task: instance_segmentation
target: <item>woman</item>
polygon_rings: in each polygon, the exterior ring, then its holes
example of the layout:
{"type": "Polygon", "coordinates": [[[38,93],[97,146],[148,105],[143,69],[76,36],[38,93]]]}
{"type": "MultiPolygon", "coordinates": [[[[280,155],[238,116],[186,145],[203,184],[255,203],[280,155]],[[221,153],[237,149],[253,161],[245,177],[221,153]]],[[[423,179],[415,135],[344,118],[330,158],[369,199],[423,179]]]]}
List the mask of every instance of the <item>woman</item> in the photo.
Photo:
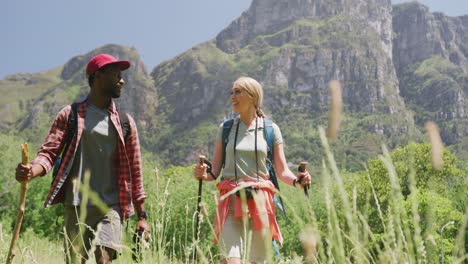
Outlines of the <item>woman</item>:
{"type": "MultiPolygon", "coordinates": [[[[216,186],[220,192],[220,200],[218,204],[218,212],[215,218],[215,243],[219,240],[222,257],[221,263],[241,263],[242,254],[248,253],[250,263],[263,263],[267,261],[269,245],[273,239],[282,242],[282,237],[276,219],[273,198],[275,189],[269,178],[267,167],[267,143],[264,137],[264,122],[265,116],[262,110],[263,90],[260,84],[254,79],[247,77],[241,77],[234,82],[231,93],[231,102],[233,111],[239,113],[239,117],[234,120],[228,136],[228,142],[225,149],[225,158],[222,179],[216,186]],[[239,189],[246,186],[248,214],[242,214],[242,201],[239,189]],[[248,215],[247,232],[245,232],[242,217],[248,215]],[[247,252],[243,252],[246,248],[245,243],[250,244],[247,252]],[[248,189],[253,190],[254,195],[249,195],[248,189]],[[251,238],[245,238],[245,234],[249,235],[251,230],[251,238]]],[[[311,177],[307,171],[299,173],[295,176],[288,167],[284,153],[282,136],[279,127],[273,123],[274,141],[273,164],[279,178],[288,185],[303,187],[311,183],[311,177]]],[[[216,180],[220,173],[223,165],[223,159],[224,145],[222,140],[223,126],[221,126],[217,134],[213,156],[211,172],[207,172],[207,165],[196,165],[194,169],[194,177],[198,180],[211,181],[216,180]]]]}

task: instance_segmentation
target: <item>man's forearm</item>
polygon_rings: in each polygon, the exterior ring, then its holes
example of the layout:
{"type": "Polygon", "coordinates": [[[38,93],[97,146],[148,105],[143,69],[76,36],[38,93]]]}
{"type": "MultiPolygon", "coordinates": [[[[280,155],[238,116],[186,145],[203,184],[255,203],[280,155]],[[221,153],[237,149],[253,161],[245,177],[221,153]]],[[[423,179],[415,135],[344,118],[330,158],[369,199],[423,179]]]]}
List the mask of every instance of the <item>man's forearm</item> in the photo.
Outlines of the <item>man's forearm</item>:
{"type": "Polygon", "coordinates": [[[32,168],[31,168],[33,176],[32,174],[32,176],[35,177],[44,176],[45,174],[45,170],[43,166],[39,164],[35,163],[37,164],[32,164],[32,168]]]}
{"type": "Polygon", "coordinates": [[[140,202],[135,203],[134,207],[137,213],[138,216],[140,213],[145,211],[144,206],[144,200],[143,200],[140,202]]]}

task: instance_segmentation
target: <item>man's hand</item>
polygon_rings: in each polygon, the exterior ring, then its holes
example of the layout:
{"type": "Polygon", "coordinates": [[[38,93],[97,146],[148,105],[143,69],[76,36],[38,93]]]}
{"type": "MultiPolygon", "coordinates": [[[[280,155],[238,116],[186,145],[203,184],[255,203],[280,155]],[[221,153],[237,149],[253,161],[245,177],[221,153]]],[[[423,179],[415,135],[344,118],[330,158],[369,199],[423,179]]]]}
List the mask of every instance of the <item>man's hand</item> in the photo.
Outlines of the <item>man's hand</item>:
{"type": "Polygon", "coordinates": [[[136,226],[136,230],[137,234],[144,234],[144,240],[148,242],[149,240],[149,234],[151,231],[150,227],[146,220],[147,219],[142,218],[140,219],[139,219],[136,226]]]}
{"type": "Polygon", "coordinates": [[[24,165],[20,163],[17,167],[16,170],[16,179],[18,182],[22,182],[31,180],[41,175],[45,172],[44,168],[41,165],[37,164],[28,164],[24,165]]]}

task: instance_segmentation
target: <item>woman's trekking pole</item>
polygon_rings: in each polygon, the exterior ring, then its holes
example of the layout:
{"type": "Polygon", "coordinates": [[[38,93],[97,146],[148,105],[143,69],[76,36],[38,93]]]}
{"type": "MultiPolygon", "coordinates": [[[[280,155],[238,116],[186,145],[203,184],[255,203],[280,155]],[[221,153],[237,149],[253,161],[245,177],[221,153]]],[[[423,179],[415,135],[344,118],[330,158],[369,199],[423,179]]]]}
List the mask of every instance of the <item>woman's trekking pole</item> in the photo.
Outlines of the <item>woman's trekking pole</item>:
{"type": "MultiPolygon", "coordinates": [[[[308,162],[300,162],[300,164],[298,170],[300,172],[305,172],[307,167],[308,162]]],[[[306,185],[304,188],[304,192],[307,197],[308,198],[309,198],[308,189],[309,189],[309,185],[306,185]]],[[[300,184],[303,179],[303,177],[297,180],[300,184]]]]}
{"type": "MultiPolygon", "coordinates": [[[[199,223],[201,207],[202,191],[202,181],[200,178],[199,182],[198,195],[197,207],[196,222],[195,228],[196,226],[195,233],[195,241],[199,242],[198,241],[199,237],[199,223]]],[[[200,155],[199,158],[199,164],[202,165],[205,163],[205,158],[207,158],[203,155],[200,155]]],[[[195,246],[194,257],[196,261],[197,258],[197,249],[195,246]]]]}
{"type": "MultiPolygon", "coordinates": [[[[15,255],[16,245],[16,241],[18,240],[21,227],[25,211],[26,192],[27,192],[29,181],[25,181],[21,183],[21,190],[20,201],[17,218],[14,231],[14,234],[12,238],[6,263],[8,264],[12,263],[12,260],[15,255]]],[[[28,146],[26,143],[21,145],[22,151],[22,164],[25,165],[29,163],[29,153],[28,146]]]]}

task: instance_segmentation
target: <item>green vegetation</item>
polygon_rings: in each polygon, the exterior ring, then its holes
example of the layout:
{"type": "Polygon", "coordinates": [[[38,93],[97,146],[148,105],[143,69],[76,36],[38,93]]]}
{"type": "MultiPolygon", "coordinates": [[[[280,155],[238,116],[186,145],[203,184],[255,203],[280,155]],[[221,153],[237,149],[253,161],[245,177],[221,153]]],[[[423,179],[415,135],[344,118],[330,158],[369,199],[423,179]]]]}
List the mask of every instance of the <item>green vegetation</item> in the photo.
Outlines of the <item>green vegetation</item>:
{"type": "MultiPolygon", "coordinates": [[[[204,183],[203,198],[208,214],[203,216],[200,242],[193,241],[197,183],[192,177],[192,167],[187,165],[196,160],[198,153],[211,154],[218,124],[226,112],[230,85],[238,75],[248,75],[260,80],[291,60],[304,60],[303,69],[299,70],[296,63],[285,69],[311,72],[285,74],[297,82],[317,86],[306,92],[284,85],[265,87],[266,100],[274,99],[275,104],[268,104],[266,111],[281,128],[285,142],[286,157],[293,165],[306,159],[315,182],[310,191],[310,200],[306,200],[302,191],[280,185],[289,217],[277,216],[286,242],[281,248],[284,263],[295,263],[315,258],[321,263],[433,263],[438,261],[441,241],[447,263],[462,263],[467,257],[467,208],[468,140],[464,134],[468,127],[468,121],[450,117],[457,111],[452,99],[467,86],[466,74],[454,63],[437,56],[404,68],[400,77],[401,91],[407,105],[415,113],[416,129],[410,115],[387,114],[390,107],[398,113],[406,113],[405,105],[399,104],[393,88],[383,87],[384,100],[349,104],[346,100],[358,100],[366,88],[381,86],[376,76],[383,70],[377,60],[388,55],[381,49],[380,37],[360,21],[343,15],[324,20],[301,19],[273,34],[257,36],[235,54],[228,54],[217,48],[215,41],[206,42],[157,67],[152,73],[152,81],[144,72],[135,71],[135,80],[150,90],[153,80],[159,97],[150,102],[154,108],[144,110],[146,127],[139,123],[144,156],[145,185],[149,196],[147,201],[153,233],[150,248],[143,253],[146,263],[191,263],[196,246],[202,262],[215,262],[219,260],[218,250],[213,244],[211,225],[215,211],[213,196],[217,194],[214,183],[204,183]],[[357,77],[343,84],[351,98],[345,98],[345,110],[339,139],[329,143],[323,138],[323,132],[315,128],[327,125],[327,92],[322,89],[330,76],[313,70],[331,72],[333,67],[341,69],[341,74],[357,77]],[[410,143],[421,141],[422,126],[427,119],[438,119],[444,141],[452,146],[444,150],[444,168],[438,171],[431,167],[429,145],[410,143]],[[455,224],[447,226],[441,238],[440,228],[451,220],[455,224]],[[387,145],[393,152],[382,151],[382,144],[387,145]]],[[[14,223],[20,185],[14,180],[14,168],[20,158],[19,145],[25,141],[31,143],[30,150],[37,150],[51,123],[54,114],[62,107],[88,91],[83,82],[82,71],[76,72],[66,81],[60,79],[61,67],[44,73],[14,75],[0,82],[1,104],[0,165],[0,220],[4,233],[0,235],[0,262],[4,261],[14,223]],[[34,105],[32,129],[21,130],[21,139],[16,130],[34,105]]],[[[33,181],[29,188],[26,214],[19,246],[21,255],[15,261],[27,263],[62,262],[61,242],[63,219],[61,205],[46,210],[41,208],[51,180],[47,177],[33,181]]],[[[132,233],[135,222],[131,220],[125,233],[125,249],[118,263],[129,263],[132,233]]],[[[124,49],[135,60],[140,60],[135,49],[124,49]]],[[[397,11],[410,6],[404,4],[396,7],[397,11]]]]}
{"type": "Polygon", "coordinates": [[[20,117],[24,116],[29,109],[28,105],[32,99],[36,98],[45,92],[46,90],[60,82],[60,73],[63,67],[57,67],[57,68],[47,71],[34,74],[19,74],[11,75],[0,81],[0,94],[2,95],[0,98],[0,120],[2,124],[0,128],[6,124],[11,124],[17,121],[20,117]]]}
{"type": "Polygon", "coordinates": [[[455,102],[453,98],[466,98],[466,88],[468,83],[468,79],[462,68],[447,60],[439,56],[434,56],[421,62],[405,67],[400,78],[401,85],[400,89],[408,107],[416,113],[415,118],[415,122],[421,129],[428,120],[436,120],[439,126],[444,142],[450,145],[459,159],[464,160],[468,159],[465,146],[464,132],[468,126],[468,124],[465,118],[460,118],[460,113],[463,113],[465,106],[459,101],[455,102]]]}
{"type": "MultiPolygon", "coordinates": [[[[439,171],[435,170],[430,163],[430,145],[412,143],[389,154],[384,150],[384,154],[368,161],[367,169],[352,173],[339,170],[322,130],[310,134],[314,138],[321,137],[315,144],[315,152],[324,159],[322,164],[310,164],[311,171],[319,169],[321,173],[314,173],[314,183],[310,191],[311,199],[306,199],[302,191],[280,184],[288,217],[278,214],[278,220],[285,240],[281,250],[284,263],[297,263],[309,258],[317,258],[320,264],[332,261],[343,263],[351,261],[378,263],[425,262],[433,263],[438,261],[440,249],[440,227],[449,221],[456,222],[445,229],[442,240],[446,263],[458,263],[466,257],[466,234],[468,197],[464,178],[468,171],[468,164],[458,161],[446,148],[443,155],[444,167],[439,171]],[[315,251],[315,256],[306,253],[315,251]],[[303,243],[297,242],[300,236],[303,243]]],[[[211,230],[215,209],[214,197],[217,193],[214,182],[203,183],[203,199],[208,215],[203,215],[199,242],[193,241],[197,191],[198,184],[192,177],[192,167],[177,167],[159,168],[153,157],[145,151],[144,160],[145,187],[148,194],[146,205],[150,213],[150,223],[153,231],[150,248],[144,251],[144,263],[192,263],[195,246],[199,248],[201,262],[213,263],[219,260],[218,250],[213,244],[213,234],[211,230]]],[[[62,258],[61,241],[62,214],[60,205],[47,209],[42,209],[42,204],[48,188],[49,181],[47,177],[33,181],[28,192],[26,215],[19,244],[20,254],[15,261],[46,263],[54,259],[58,261],[62,258]]],[[[0,203],[5,206],[0,208],[1,221],[4,231],[3,240],[9,241],[14,224],[18,193],[10,190],[20,189],[14,178],[14,165],[19,161],[20,155],[19,145],[21,141],[18,137],[0,135],[0,150],[6,155],[0,162],[0,178],[3,182],[0,203]]],[[[133,218],[124,232],[125,248],[117,263],[128,263],[131,258],[131,237],[135,222],[133,218]]],[[[0,243],[0,262],[4,261],[9,243],[0,243]]],[[[300,160],[297,155],[289,161],[300,160]]]]}
{"type": "Polygon", "coordinates": [[[454,111],[452,104],[446,104],[447,96],[455,94],[459,91],[463,91],[466,83],[466,78],[461,68],[449,61],[439,56],[434,56],[419,63],[405,67],[401,80],[402,85],[401,90],[403,96],[407,99],[410,107],[419,108],[419,112],[434,113],[439,111],[450,112],[454,111]]]}

